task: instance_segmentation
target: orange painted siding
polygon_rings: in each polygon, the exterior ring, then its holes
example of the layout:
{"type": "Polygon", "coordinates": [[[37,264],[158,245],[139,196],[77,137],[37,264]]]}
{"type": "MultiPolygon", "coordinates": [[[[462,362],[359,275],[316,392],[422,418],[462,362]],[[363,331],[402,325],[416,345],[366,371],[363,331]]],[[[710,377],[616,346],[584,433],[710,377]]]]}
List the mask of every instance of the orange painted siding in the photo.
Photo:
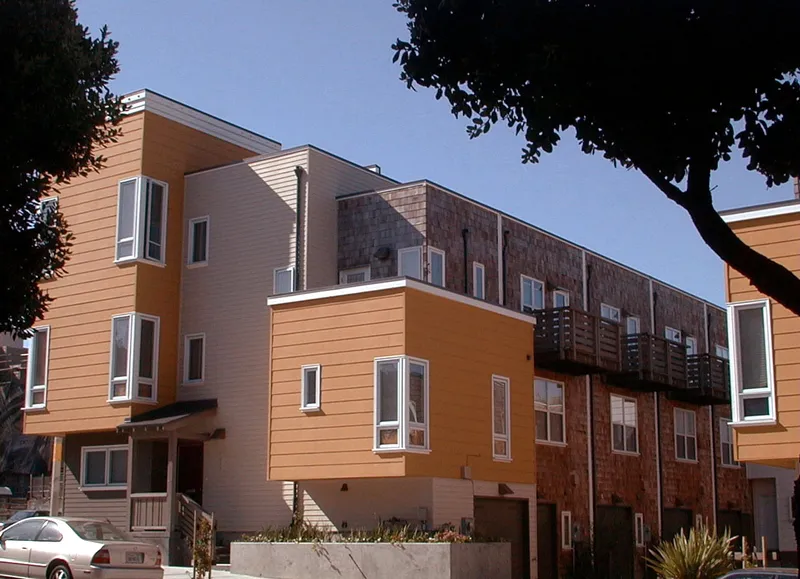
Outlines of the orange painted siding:
{"type": "Polygon", "coordinates": [[[535,477],[533,395],[532,324],[410,288],[399,289],[280,305],[272,307],[271,379],[268,478],[275,480],[304,480],[408,476],[460,478],[462,466],[471,466],[474,478],[533,484],[535,477]],[[374,453],[374,358],[404,354],[429,361],[430,401],[430,453],[374,453]],[[511,383],[511,462],[492,461],[491,374],[507,376],[511,383]],[[305,413],[300,410],[301,365],[321,364],[321,412],[305,413]]]}
{"type": "MultiPolygon", "coordinates": [[[[773,301],[771,305],[777,416],[777,425],[771,426],[744,427],[736,429],[736,447],[738,460],[779,464],[794,464],[800,452],[800,319],[785,308],[773,301]]],[[[757,251],[790,269],[795,275],[800,275],[800,217],[797,213],[732,223],[731,227],[742,240],[757,251]]],[[[734,269],[726,265],[726,295],[729,303],[760,299],[765,298],[747,279],[734,269]]]]}

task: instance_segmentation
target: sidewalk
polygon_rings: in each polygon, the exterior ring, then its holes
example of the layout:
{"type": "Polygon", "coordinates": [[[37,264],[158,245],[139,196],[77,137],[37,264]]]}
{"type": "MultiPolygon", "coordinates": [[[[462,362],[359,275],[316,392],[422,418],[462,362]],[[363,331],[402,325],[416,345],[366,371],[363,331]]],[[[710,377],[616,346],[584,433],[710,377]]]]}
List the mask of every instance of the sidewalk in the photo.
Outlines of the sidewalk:
{"type": "MultiPolygon", "coordinates": [[[[164,567],[164,579],[190,579],[192,571],[191,567],[164,567]]],[[[211,579],[255,579],[251,576],[249,576],[230,573],[227,566],[223,566],[219,567],[216,567],[212,570],[211,579]]]]}

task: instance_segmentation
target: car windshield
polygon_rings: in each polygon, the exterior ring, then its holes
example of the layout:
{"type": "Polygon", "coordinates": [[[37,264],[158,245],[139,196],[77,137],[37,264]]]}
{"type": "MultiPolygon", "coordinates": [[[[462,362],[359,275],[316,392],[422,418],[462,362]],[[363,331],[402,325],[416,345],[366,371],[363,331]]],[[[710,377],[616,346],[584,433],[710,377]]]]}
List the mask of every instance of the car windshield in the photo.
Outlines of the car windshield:
{"type": "Polygon", "coordinates": [[[114,541],[127,541],[131,538],[112,525],[108,523],[93,521],[72,520],[67,522],[70,527],[81,539],[89,541],[101,541],[105,542],[114,541]]]}

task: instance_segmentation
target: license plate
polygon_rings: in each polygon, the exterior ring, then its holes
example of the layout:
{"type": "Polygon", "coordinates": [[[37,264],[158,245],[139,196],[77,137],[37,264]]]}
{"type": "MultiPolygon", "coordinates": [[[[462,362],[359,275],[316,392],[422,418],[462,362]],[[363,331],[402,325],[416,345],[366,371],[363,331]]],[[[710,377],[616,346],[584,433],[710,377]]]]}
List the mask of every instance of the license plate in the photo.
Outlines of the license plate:
{"type": "Polygon", "coordinates": [[[126,564],[143,564],[144,560],[144,553],[136,552],[126,552],[126,564]]]}

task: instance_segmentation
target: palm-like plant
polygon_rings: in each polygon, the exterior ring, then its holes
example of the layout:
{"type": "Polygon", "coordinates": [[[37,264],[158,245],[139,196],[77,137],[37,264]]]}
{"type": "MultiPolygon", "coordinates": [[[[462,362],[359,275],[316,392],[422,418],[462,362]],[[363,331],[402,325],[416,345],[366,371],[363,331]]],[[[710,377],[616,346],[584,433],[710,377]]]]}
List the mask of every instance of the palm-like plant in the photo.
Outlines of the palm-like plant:
{"type": "Polygon", "coordinates": [[[646,558],[649,567],[655,571],[661,579],[717,579],[733,568],[732,547],[733,539],[728,530],[720,536],[710,530],[704,523],[695,528],[691,528],[687,537],[683,531],[672,540],[650,550],[650,556],[646,558]]]}

